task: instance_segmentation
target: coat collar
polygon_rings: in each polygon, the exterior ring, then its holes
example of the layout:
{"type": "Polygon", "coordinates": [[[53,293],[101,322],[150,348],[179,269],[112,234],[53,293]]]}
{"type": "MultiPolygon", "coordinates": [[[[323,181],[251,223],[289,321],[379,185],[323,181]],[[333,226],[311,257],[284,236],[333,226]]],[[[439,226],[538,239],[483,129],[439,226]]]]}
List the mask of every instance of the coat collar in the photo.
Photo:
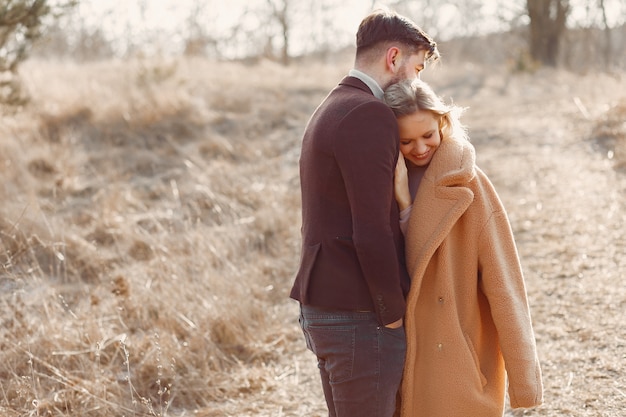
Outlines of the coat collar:
{"type": "Polygon", "coordinates": [[[384,92],[383,90],[376,80],[369,75],[354,68],[349,71],[349,76],[357,78],[365,83],[372,92],[374,96],[381,100],[385,99],[384,98],[384,92]]]}
{"type": "Polygon", "coordinates": [[[339,85],[343,85],[353,87],[361,90],[369,94],[373,95],[373,93],[371,89],[361,80],[355,77],[351,76],[346,76],[340,81],[339,85]]]}
{"type": "Polygon", "coordinates": [[[459,187],[471,181],[475,175],[475,152],[474,148],[468,141],[451,138],[446,138],[441,143],[434,155],[430,164],[425,173],[425,178],[430,178],[434,185],[440,187],[459,187]]]}
{"type": "Polygon", "coordinates": [[[406,237],[406,250],[408,271],[412,277],[421,276],[420,268],[425,268],[430,258],[443,241],[457,221],[470,205],[474,198],[474,193],[469,187],[469,183],[476,175],[474,147],[467,141],[448,138],[441,143],[424,175],[413,204],[406,237]]]}

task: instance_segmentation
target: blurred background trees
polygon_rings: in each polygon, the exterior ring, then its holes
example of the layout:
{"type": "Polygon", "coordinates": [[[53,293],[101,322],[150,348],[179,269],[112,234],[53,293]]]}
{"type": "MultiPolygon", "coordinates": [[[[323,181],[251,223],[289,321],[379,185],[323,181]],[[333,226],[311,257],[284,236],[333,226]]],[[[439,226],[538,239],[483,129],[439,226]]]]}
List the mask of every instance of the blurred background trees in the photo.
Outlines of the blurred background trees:
{"type": "Polygon", "coordinates": [[[76,0],[61,1],[53,2],[46,0],[0,0],[0,102],[11,104],[20,104],[26,99],[23,95],[16,74],[19,63],[26,59],[28,53],[36,40],[44,34],[48,25],[58,16],[67,11],[76,4],[76,0]]]}
{"type": "Polygon", "coordinates": [[[381,4],[411,17],[441,44],[447,43],[446,55],[457,54],[462,61],[488,63],[503,59],[514,63],[515,68],[528,69],[540,66],[558,66],[579,71],[604,70],[626,66],[625,16],[626,4],[625,0],[399,0],[384,2],[353,0],[320,0],[313,2],[302,0],[231,0],[227,6],[219,0],[163,0],[158,2],[113,0],[105,2],[97,0],[0,0],[0,101],[18,103],[22,100],[15,74],[19,63],[25,59],[30,51],[36,56],[56,59],[89,60],[149,56],[195,55],[218,60],[244,59],[250,62],[261,59],[271,59],[286,65],[295,60],[310,59],[331,59],[335,53],[351,47],[358,22],[367,12],[381,4]],[[493,45],[509,42],[497,52],[493,45]]]}
{"type": "MultiPolygon", "coordinates": [[[[614,52],[623,55],[623,31],[625,7],[624,1],[612,3],[609,11],[609,0],[600,0],[590,1],[585,4],[579,4],[571,0],[527,0],[527,6],[529,21],[529,51],[533,59],[542,64],[550,66],[557,66],[561,57],[560,53],[562,44],[567,41],[564,36],[568,28],[568,21],[574,14],[584,17],[571,22],[571,34],[579,33],[589,38],[587,46],[590,40],[601,54],[589,54],[589,59],[598,59],[605,69],[609,69],[612,65],[614,52]],[[614,40],[609,15],[621,19],[620,51],[613,51],[614,40]]],[[[585,45],[584,41],[581,45],[585,45]]]]}
{"type": "Polygon", "coordinates": [[[566,27],[566,20],[570,10],[569,0],[527,0],[528,15],[530,22],[530,35],[529,43],[530,55],[536,60],[550,66],[556,66],[561,40],[566,27]]]}

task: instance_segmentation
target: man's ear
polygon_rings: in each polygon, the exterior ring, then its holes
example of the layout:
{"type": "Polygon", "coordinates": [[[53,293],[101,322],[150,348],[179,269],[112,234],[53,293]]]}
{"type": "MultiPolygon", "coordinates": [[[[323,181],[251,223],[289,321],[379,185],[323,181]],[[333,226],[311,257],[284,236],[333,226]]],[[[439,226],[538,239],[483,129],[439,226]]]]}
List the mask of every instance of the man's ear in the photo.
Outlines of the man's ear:
{"type": "Polygon", "coordinates": [[[400,58],[401,53],[398,47],[391,47],[387,49],[385,58],[386,58],[385,62],[388,70],[395,74],[398,70],[400,65],[400,58]]]}

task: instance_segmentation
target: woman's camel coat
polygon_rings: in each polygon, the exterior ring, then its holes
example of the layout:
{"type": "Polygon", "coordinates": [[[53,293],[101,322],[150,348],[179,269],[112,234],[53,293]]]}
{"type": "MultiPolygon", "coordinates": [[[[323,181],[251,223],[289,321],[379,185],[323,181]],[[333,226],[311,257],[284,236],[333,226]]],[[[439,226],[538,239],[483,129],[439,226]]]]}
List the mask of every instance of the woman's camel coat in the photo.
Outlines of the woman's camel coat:
{"type": "Polygon", "coordinates": [[[402,417],[501,417],[504,410],[505,386],[508,373],[510,403],[513,408],[537,406],[542,402],[542,380],[523,276],[511,229],[504,208],[488,178],[475,164],[474,147],[468,142],[448,138],[443,140],[425,173],[413,204],[406,237],[407,264],[412,280],[405,321],[408,346],[402,389],[402,417]]]}

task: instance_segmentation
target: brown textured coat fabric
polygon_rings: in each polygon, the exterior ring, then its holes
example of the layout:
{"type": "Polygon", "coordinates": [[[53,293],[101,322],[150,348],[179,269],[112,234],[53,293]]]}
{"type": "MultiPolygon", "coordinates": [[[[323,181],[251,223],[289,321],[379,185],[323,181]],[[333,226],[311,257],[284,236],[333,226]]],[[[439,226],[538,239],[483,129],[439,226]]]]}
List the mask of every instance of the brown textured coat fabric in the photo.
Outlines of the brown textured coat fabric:
{"type": "Polygon", "coordinates": [[[504,410],[506,380],[508,376],[510,402],[513,408],[537,406],[542,402],[542,380],[523,276],[509,221],[501,202],[488,178],[475,164],[474,147],[468,142],[448,138],[443,140],[424,175],[414,201],[406,237],[407,266],[412,282],[407,302],[406,327],[408,346],[402,389],[401,416],[409,417],[501,417],[504,410]]]}

